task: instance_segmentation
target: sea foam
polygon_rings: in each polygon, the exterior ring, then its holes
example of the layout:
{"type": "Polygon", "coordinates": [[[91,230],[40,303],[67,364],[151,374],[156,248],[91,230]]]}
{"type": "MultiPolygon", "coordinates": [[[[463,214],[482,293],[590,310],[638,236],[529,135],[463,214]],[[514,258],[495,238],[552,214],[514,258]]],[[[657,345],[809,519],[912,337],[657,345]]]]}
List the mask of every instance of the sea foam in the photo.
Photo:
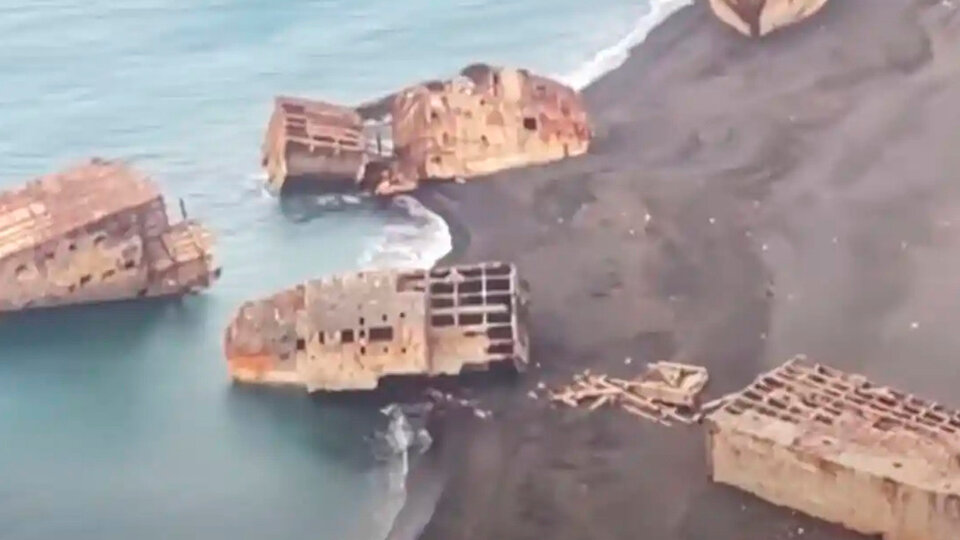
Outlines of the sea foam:
{"type": "Polygon", "coordinates": [[[590,59],[568,73],[553,75],[559,80],[578,90],[582,90],[607,73],[621,66],[629,56],[630,49],[644,41],[650,31],[672,14],[681,8],[693,3],[693,0],[653,0],[650,4],[650,10],[639,18],[631,30],[612,45],[599,51],[590,59]]]}
{"type": "MultiPolygon", "coordinates": [[[[395,198],[393,205],[409,217],[387,225],[381,234],[370,241],[358,263],[365,268],[401,267],[406,268],[429,268],[452,250],[452,237],[448,226],[440,216],[433,213],[413,197],[404,196],[395,198]]],[[[639,18],[631,30],[610,46],[599,51],[589,60],[567,73],[553,76],[580,91],[607,73],[621,66],[629,56],[630,50],[644,40],[651,30],[680,8],[692,4],[693,0],[652,0],[649,11],[639,18]]]]}

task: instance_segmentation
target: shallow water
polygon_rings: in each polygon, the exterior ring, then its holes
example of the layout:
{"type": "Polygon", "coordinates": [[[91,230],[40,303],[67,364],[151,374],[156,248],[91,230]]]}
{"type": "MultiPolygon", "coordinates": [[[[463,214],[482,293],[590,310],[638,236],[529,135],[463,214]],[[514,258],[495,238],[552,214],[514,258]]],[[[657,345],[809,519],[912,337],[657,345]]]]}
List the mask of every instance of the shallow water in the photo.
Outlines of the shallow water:
{"type": "Polygon", "coordinates": [[[374,407],[321,404],[299,393],[242,389],[229,385],[220,349],[223,326],[238,302],[319,274],[371,265],[427,265],[450,248],[444,223],[407,199],[385,213],[362,200],[303,196],[280,202],[264,193],[258,168],[260,139],[274,93],[302,94],[355,104],[417,79],[446,75],[475,60],[521,65],[582,85],[614,62],[629,42],[595,56],[630,32],[649,8],[640,0],[463,1],[308,0],[112,0],[0,0],[0,189],[91,155],[125,159],[153,175],[173,203],[182,196],[192,217],[201,218],[217,232],[224,278],[208,293],[179,302],[126,303],[13,317],[0,321],[0,539],[203,538],[381,538],[398,503],[389,470],[372,460],[364,439],[380,420],[374,407]]]}

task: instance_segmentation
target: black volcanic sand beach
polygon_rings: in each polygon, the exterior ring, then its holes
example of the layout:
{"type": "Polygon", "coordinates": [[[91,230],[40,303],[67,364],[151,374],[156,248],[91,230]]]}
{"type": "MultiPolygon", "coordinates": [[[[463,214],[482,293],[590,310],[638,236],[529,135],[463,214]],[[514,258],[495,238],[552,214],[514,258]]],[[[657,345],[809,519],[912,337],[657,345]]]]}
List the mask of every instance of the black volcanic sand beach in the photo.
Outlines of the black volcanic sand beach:
{"type": "Polygon", "coordinates": [[[437,470],[448,477],[423,539],[583,539],[840,540],[859,537],[708,482],[701,427],[661,427],[615,410],[583,411],[554,408],[527,395],[538,383],[561,384],[583,369],[622,375],[636,373],[646,361],[669,359],[705,365],[711,374],[708,399],[739,388],[797,352],[955,406],[960,385],[960,286],[960,16],[952,3],[902,0],[836,0],[810,21],[755,42],[744,38],[711,17],[704,0],[675,14],[634,51],[625,65],[584,91],[598,134],[589,156],[460,185],[443,185],[419,196],[451,221],[458,245],[452,260],[514,260],[532,285],[534,368],[517,383],[474,390],[495,418],[449,420],[428,471],[413,474],[411,499],[426,513],[438,488],[437,470]],[[423,476],[430,489],[417,490],[423,476]]]}

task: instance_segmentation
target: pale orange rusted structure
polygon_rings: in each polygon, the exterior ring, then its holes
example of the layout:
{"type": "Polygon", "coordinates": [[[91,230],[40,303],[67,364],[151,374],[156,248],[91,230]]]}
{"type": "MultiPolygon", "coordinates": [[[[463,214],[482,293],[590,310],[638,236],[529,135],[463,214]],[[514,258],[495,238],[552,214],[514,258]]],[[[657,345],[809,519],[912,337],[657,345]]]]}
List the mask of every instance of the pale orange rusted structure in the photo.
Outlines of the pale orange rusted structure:
{"type": "Polygon", "coordinates": [[[393,101],[392,128],[395,165],[393,177],[377,184],[376,191],[386,193],[408,190],[419,180],[462,178],[471,178],[514,167],[548,162],[583,154],[588,150],[591,134],[585,110],[577,92],[555,81],[521,70],[495,67],[480,64],[466,67],[459,76],[449,81],[422,85],[400,92],[393,101]]]}
{"type": "Polygon", "coordinates": [[[302,179],[327,188],[353,183],[357,188],[382,195],[414,190],[422,181],[475,178],[513,167],[544,163],[583,154],[588,150],[592,134],[582,100],[576,91],[558,82],[523,70],[478,64],[466,67],[458,76],[446,81],[431,81],[410,87],[378,103],[377,107],[362,106],[355,110],[314,101],[278,98],[265,138],[263,163],[273,187],[283,186],[288,179],[302,179]],[[364,124],[359,111],[368,112],[374,109],[391,113],[383,129],[364,124]]]}
{"type": "Polygon", "coordinates": [[[752,37],[763,36],[779,28],[797,23],[808,18],[818,12],[826,4],[828,0],[709,0],[711,8],[719,19],[743,34],[752,37]]]}
{"type": "Polygon", "coordinates": [[[262,151],[262,163],[268,175],[268,183],[273,190],[279,191],[287,180],[307,177],[326,184],[339,183],[352,187],[358,182],[367,159],[361,118],[354,110],[323,102],[281,96],[276,98],[274,111],[270,119],[262,151]]]}
{"type": "Polygon", "coordinates": [[[797,357],[771,372],[758,377],[748,388],[728,399],[725,405],[707,417],[709,466],[714,481],[736,486],[778,505],[789,507],[868,535],[881,535],[886,540],[954,540],[960,537],[960,412],[906,393],[873,384],[861,375],[849,374],[797,357]]]}
{"type": "Polygon", "coordinates": [[[376,388],[383,377],[401,375],[453,375],[470,370],[484,370],[499,362],[523,371],[529,359],[526,321],[526,294],[514,266],[497,262],[419,270],[379,270],[340,275],[310,281],[262,300],[250,301],[241,306],[225,332],[225,351],[231,377],[239,382],[301,386],[310,391],[368,390],[376,388]]]}
{"type": "Polygon", "coordinates": [[[194,220],[170,224],[162,195],[147,177],[122,163],[95,159],[63,171],[33,180],[20,189],[0,193],[0,312],[130,298],[178,295],[196,291],[210,285],[221,272],[213,263],[211,234],[194,220]]]}

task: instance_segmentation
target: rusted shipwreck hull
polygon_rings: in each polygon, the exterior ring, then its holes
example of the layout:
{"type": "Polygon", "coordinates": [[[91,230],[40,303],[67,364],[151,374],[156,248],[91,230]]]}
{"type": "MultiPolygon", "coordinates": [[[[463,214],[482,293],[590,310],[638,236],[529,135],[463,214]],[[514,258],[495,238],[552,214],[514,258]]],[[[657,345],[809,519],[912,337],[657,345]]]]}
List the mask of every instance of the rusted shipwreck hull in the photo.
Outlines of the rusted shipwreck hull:
{"type": "Polygon", "coordinates": [[[351,109],[327,103],[281,96],[276,98],[274,111],[269,122],[263,148],[262,165],[266,170],[270,187],[278,192],[288,180],[314,182],[333,188],[354,190],[361,179],[368,158],[362,120],[357,112],[351,109]]]}
{"type": "Polygon", "coordinates": [[[779,28],[797,23],[808,18],[816,13],[826,4],[828,0],[708,0],[713,11],[718,18],[741,33],[751,37],[758,37],[763,36],[779,28]]]}
{"type": "Polygon", "coordinates": [[[275,192],[292,183],[313,185],[322,189],[341,189],[345,186],[385,195],[414,189],[423,181],[473,178],[509,168],[549,162],[586,153],[592,135],[582,101],[576,91],[556,81],[521,70],[478,64],[466,67],[457,77],[444,81],[431,81],[408,88],[369,106],[353,109],[323,102],[282,97],[276,99],[263,147],[263,164],[275,192]],[[370,116],[390,112],[385,125],[370,116]]]}
{"type": "Polygon", "coordinates": [[[867,535],[881,535],[886,540],[954,540],[960,537],[960,413],[908,394],[872,384],[864,376],[848,374],[798,357],[756,380],[750,387],[728,399],[725,405],[707,417],[709,464],[714,481],[736,486],[776,504],[789,507],[867,535]]]}
{"type": "Polygon", "coordinates": [[[198,223],[186,220],[172,225],[168,219],[163,197],[148,178],[121,163],[95,159],[59,173],[47,175],[30,182],[20,189],[0,193],[0,311],[6,311],[143,297],[179,295],[207,287],[219,274],[212,257],[210,233],[198,223]]]}
{"type": "Polygon", "coordinates": [[[383,377],[399,375],[455,375],[465,371],[487,369],[493,364],[502,363],[522,371],[528,363],[528,344],[526,322],[526,294],[515,268],[510,264],[486,263],[419,270],[382,270],[327,277],[302,284],[262,300],[248,302],[241,306],[225,332],[225,350],[232,379],[240,382],[303,386],[309,391],[367,390],[376,388],[383,377]]]}

